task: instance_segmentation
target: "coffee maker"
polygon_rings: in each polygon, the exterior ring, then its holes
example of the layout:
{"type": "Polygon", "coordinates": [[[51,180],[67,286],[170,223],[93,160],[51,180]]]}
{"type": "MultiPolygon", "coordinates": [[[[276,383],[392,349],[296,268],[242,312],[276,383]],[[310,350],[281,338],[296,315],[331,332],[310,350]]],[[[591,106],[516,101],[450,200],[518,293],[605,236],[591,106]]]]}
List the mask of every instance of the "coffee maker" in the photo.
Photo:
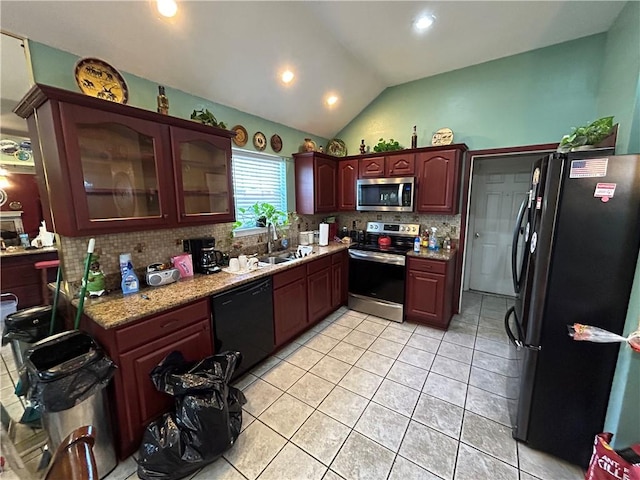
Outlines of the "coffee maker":
{"type": "Polygon", "coordinates": [[[219,272],[223,263],[223,256],[222,252],[215,250],[215,237],[202,237],[183,240],[183,250],[188,253],[191,253],[195,272],[205,274],[210,274],[219,272]]]}

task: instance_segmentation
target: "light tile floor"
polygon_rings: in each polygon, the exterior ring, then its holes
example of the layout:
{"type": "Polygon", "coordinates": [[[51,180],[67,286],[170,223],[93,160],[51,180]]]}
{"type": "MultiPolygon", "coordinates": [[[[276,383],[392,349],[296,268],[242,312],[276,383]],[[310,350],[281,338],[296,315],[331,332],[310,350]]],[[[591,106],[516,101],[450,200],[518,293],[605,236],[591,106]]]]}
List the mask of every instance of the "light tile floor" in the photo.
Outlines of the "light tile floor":
{"type": "MultiPolygon", "coordinates": [[[[191,476],[190,480],[290,479],[295,480],[375,479],[402,480],[418,479],[497,480],[583,480],[584,472],[579,468],[515,442],[509,430],[507,377],[515,373],[507,338],[502,329],[502,319],[509,299],[464,292],[462,313],[455,316],[447,332],[409,323],[399,324],[343,308],[331,315],[235,383],[248,398],[243,417],[243,430],[236,443],[221,459],[191,476]]],[[[106,480],[132,480],[137,478],[135,460],[129,457],[106,480]]]]}

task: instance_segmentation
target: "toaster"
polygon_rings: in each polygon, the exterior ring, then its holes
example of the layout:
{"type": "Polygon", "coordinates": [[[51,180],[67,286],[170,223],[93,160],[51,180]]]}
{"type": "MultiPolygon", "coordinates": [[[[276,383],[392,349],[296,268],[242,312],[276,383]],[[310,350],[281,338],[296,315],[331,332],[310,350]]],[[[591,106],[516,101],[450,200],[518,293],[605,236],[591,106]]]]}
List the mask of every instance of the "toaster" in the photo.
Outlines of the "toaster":
{"type": "Polygon", "coordinates": [[[155,263],[148,266],[146,272],[146,283],[150,286],[161,286],[176,282],[180,277],[180,271],[176,268],[163,268],[165,264],[159,263],[155,263]]]}

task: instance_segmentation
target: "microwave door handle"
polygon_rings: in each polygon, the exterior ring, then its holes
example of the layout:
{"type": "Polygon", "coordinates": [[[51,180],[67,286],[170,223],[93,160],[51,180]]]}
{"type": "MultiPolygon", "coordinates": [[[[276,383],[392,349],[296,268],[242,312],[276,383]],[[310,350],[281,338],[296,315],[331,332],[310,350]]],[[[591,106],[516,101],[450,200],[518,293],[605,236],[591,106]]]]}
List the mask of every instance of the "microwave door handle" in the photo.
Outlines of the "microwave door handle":
{"type": "Polygon", "coordinates": [[[397,201],[398,201],[397,205],[401,207],[403,206],[403,202],[402,197],[404,183],[400,183],[398,186],[397,201]]]}

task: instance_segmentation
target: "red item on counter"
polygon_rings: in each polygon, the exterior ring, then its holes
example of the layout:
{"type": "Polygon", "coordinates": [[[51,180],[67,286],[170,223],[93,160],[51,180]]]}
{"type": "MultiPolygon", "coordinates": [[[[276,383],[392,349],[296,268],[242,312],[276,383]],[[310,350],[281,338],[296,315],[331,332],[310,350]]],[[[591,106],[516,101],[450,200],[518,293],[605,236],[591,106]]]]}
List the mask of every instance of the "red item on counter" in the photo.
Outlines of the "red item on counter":
{"type": "Polygon", "coordinates": [[[615,451],[609,444],[614,435],[610,433],[596,434],[593,452],[587,472],[585,476],[585,480],[640,480],[640,444],[635,444],[626,449],[615,451]]]}

